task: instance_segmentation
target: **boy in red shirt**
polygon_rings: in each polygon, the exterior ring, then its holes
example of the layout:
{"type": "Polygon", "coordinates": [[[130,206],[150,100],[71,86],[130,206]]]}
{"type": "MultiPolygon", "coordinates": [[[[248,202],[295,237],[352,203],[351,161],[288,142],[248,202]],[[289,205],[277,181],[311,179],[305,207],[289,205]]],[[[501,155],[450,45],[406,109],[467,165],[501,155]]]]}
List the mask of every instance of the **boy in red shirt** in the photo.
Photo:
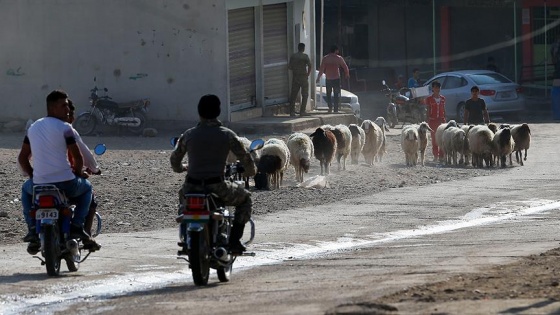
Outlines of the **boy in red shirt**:
{"type": "Polygon", "coordinates": [[[435,81],[431,84],[433,94],[425,99],[425,103],[427,107],[428,117],[428,123],[430,127],[433,131],[431,133],[432,146],[432,150],[434,158],[434,161],[440,160],[444,158],[444,153],[438,146],[436,142],[435,133],[439,125],[446,122],[445,115],[445,97],[442,95],[440,95],[441,85],[439,82],[435,81]]]}

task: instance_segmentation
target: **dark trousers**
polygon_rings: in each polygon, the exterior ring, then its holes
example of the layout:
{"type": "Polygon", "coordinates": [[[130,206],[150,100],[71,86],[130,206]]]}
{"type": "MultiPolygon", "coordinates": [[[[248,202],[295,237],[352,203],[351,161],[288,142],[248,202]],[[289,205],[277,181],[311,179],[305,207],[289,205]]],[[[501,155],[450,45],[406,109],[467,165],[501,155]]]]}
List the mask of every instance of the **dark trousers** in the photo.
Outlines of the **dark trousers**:
{"type": "Polygon", "coordinates": [[[290,100],[290,115],[295,114],[295,102],[299,92],[301,89],[301,94],[302,98],[300,106],[300,114],[305,112],[308,96],[309,98],[309,90],[308,75],[294,75],[292,81],[291,93],[290,100]]]}
{"type": "Polygon", "coordinates": [[[335,79],[331,80],[327,79],[326,82],[326,97],[328,105],[329,111],[330,112],[332,112],[333,106],[331,99],[331,94],[333,94],[334,98],[334,112],[338,112],[339,108],[339,101],[341,90],[340,81],[341,83],[340,79],[335,79]]]}

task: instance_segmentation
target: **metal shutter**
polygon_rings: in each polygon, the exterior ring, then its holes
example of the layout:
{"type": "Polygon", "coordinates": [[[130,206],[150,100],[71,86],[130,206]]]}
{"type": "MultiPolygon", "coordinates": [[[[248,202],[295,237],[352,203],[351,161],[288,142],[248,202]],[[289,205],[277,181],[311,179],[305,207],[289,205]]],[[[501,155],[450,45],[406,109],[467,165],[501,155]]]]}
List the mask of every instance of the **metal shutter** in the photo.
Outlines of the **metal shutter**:
{"type": "Polygon", "coordinates": [[[288,61],[287,16],[287,6],[285,2],[281,4],[263,6],[263,36],[264,54],[263,58],[264,62],[264,85],[265,105],[269,105],[288,102],[289,97],[288,74],[288,61]]]}
{"type": "Polygon", "coordinates": [[[240,110],[245,108],[254,107],[256,103],[255,52],[255,27],[254,8],[249,8],[237,9],[228,11],[228,35],[229,57],[229,83],[230,103],[232,111],[240,110]]]}

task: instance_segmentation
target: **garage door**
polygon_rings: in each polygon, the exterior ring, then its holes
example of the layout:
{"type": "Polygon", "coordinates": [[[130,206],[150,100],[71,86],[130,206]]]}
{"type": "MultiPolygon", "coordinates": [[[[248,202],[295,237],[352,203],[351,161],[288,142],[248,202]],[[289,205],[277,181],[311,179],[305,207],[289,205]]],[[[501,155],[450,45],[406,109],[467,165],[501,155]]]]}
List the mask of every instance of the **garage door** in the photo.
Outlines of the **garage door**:
{"type": "Polygon", "coordinates": [[[288,76],[288,45],[287,22],[287,7],[286,3],[274,5],[268,5],[263,7],[263,42],[264,50],[263,54],[264,66],[264,85],[265,105],[270,105],[288,102],[289,97],[288,76]]]}
{"type": "Polygon", "coordinates": [[[235,111],[256,106],[255,53],[255,29],[254,8],[249,8],[237,9],[228,11],[228,36],[229,56],[229,78],[230,100],[231,111],[235,111]]]}

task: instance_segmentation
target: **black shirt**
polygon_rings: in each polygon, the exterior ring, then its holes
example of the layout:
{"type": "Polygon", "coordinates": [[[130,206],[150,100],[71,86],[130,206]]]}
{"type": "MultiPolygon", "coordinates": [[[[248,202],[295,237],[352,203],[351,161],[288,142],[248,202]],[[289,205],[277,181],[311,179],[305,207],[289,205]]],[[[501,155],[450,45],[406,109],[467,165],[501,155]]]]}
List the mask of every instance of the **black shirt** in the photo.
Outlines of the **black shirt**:
{"type": "Polygon", "coordinates": [[[469,114],[467,124],[483,124],[485,123],[483,113],[484,110],[486,110],[486,105],[484,100],[480,98],[479,97],[476,101],[471,99],[467,100],[465,106],[465,110],[468,110],[469,114]]]}

